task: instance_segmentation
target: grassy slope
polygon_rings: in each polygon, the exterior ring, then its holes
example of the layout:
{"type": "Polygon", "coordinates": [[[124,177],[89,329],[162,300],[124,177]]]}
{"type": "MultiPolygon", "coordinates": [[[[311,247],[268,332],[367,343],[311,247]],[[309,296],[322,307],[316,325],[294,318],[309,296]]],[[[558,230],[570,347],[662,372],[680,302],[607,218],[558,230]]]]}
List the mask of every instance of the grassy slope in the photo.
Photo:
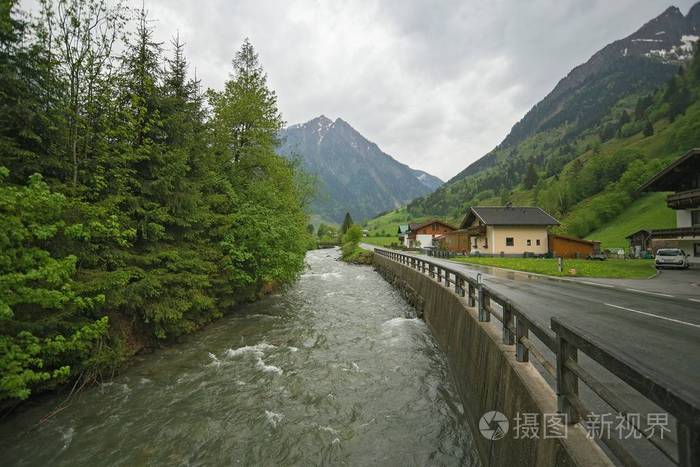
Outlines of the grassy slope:
{"type": "Polygon", "coordinates": [[[575,277],[621,278],[647,278],[655,274],[653,260],[628,260],[610,259],[603,261],[576,260],[568,259],[564,260],[564,272],[558,273],[556,259],[531,258],[465,257],[467,258],[458,258],[454,261],[482,265],[500,267],[510,269],[554,276],[573,276],[569,270],[576,269],[575,277]]]}
{"type": "MultiPolygon", "coordinates": [[[[397,233],[399,224],[418,223],[424,222],[429,220],[434,217],[428,216],[414,217],[409,214],[404,206],[402,207],[379,216],[366,222],[364,228],[369,230],[371,236],[390,237],[397,241],[397,233]]],[[[453,225],[459,224],[460,220],[454,219],[440,218],[453,225]]],[[[374,243],[369,240],[368,243],[374,243]]]]}
{"type": "Polygon", "coordinates": [[[362,242],[378,246],[388,246],[394,243],[398,243],[398,236],[381,236],[377,237],[363,237],[362,242]]]}
{"type": "Polygon", "coordinates": [[[629,245],[626,236],[641,229],[669,228],[675,226],[675,212],[667,207],[665,201],[666,193],[653,193],[636,200],[628,209],[604,226],[588,235],[586,239],[602,241],[602,248],[609,248],[618,247],[625,248],[629,245]]]}

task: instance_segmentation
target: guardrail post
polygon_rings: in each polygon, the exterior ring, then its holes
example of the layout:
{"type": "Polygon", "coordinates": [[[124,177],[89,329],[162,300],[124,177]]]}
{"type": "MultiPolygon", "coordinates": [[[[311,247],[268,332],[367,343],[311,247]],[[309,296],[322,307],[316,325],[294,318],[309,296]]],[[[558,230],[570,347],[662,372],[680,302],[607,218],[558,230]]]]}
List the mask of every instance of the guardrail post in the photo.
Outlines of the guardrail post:
{"type": "Polygon", "coordinates": [[[685,467],[695,466],[700,465],[700,431],[696,428],[687,425],[677,421],[677,430],[679,457],[679,465],[685,467]]]}
{"type": "Polygon", "coordinates": [[[477,274],[477,291],[478,313],[478,320],[482,322],[486,322],[490,321],[490,314],[488,310],[488,302],[489,298],[483,289],[483,285],[482,278],[481,274],[477,274]]]}
{"type": "Polygon", "coordinates": [[[422,273],[425,274],[426,272],[426,262],[424,260],[420,260],[422,265],[422,273]]]}
{"type": "Polygon", "coordinates": [[[524,320],[518,315],[516,319],[516,360],[519,362],[525,362],[529,361],[529,352],[527,348],[522,341],[523,338],[529,338],[529,333],[526,321],[524,320]]]}
{"type": "Polygon", "coordinates": [[[473,307],[476,305],[475,288],[473,284],[472,283],[468,283],[468,306],[473,307]]]}
{"type": "Polygon", "coordinates": [[[442,268],[439,266],[437,266],[437,282],[439,282],[440,283],[442,279],[442,268]]]}
{"type": "Polygon", "coordinates": [[[503,344],[508,345],[514,345],[514,339],[513,332],[510,330],[513,326],[513,315],[511,306],[507,302],[501,305],[503,309],[502,334],[503,344]]]}
{"type": "Polygon", "coordinates": [[[578,398],[578,377],[565,365],[569,359],[577,361],[577,349],[559,335],[557,337],[557,352],[556,359],[557,363],[556,380],[558,412],[566,415],[569,424],[573,424],[579,421],[578,413],[570,399],[578,398]]]}
{"type": "Polygon", "coordinates": [[[434,266],[433,264],[429,264],[429,275],[432,279],[433,278],[435,277],[434,266]]]}
{"type": "Polygon", "coordinates": [[[461,275],[457,275],[459,276],[456,276],[456,283],[455,285],[456,293],[462,297],[466,296],[465,295],[464,284],[464,279],[461,275]]]}

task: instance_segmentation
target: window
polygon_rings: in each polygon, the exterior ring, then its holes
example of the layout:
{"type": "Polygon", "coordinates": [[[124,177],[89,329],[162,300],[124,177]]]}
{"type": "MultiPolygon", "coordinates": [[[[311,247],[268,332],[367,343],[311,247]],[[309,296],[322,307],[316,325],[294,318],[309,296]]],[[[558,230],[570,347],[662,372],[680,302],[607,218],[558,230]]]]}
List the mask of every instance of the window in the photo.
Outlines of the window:
{"type": "Polygon", "coordinates": [[[536,241],[536,245],[539,246],[541,245],[540,240],[541,239],[537,239],[536,241]]]}
{"type": "Polygon", "coordinates": [[[696,257],[700,257],[700,243],[695,243],[694,246],[694,256],[696,257]]]}
{"type": "Polygon", "coordinates": [[[527,242],[527,246],[531,246],[532,243],[530,239],[528,239],[527,242]]]}
{"type": "Polygon", "coordinates": [[[700,210],[693,210],[695,211],[691,211],[691,222],[692,226],[700,226],[700,210]]]}
{"type": "Polygon", "coordinates": [[[506,246],[514,246],[514,238],[512,237],[507,237],[506,240],[506,246]]]}

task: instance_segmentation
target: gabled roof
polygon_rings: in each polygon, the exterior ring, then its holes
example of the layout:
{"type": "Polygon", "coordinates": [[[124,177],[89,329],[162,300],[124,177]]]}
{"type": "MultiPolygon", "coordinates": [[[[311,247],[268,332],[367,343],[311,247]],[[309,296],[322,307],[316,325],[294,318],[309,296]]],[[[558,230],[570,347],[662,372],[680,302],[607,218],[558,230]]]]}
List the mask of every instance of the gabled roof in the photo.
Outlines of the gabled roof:
{"type": "Polygon", "coordinates": [[[438,219],[432,219],[432,220],[425,222],[421,224],[410,224],[410,230],[412,231],[416,231],[431,224],[436,223],[441,225],[447,227],[452,230],[458,230],[453,226],[442,221],[438,219]]]}
{"type": "Polygon", "coordinates": [[[407,224],[400,224],[398,227],[398,234],[403,234],[407,233],[409,229],[409,225],[407,224]]]}
{"type": "Polygon", "coordinates": [[[559,234],[550,234],[550,238],[558,238],[573,242],[580,243],[593,246],[597,243],[601,243],[600,241],[594,240],[588,240],[582,239],[575,237],[559,234]]]}
{"type": "Polygon", "coordinates": [[[484,225],[503,225],[514,226],[519,225],[542,226],[559,225],[558,221],[539,207],[518,207],[514,206],[496,207],[488,206],[490,207],[472,207],[465,217],[460,228],[467,228],[478,218],[484,225]]]}
{"type": "Polygon", "coordinates": [[[651,231],[647,229],[641,229],[632,233],[625,237],[627,239],[629,239],[639,233],[644,233],[648,235],[652,232],[651,231]]]}
{"type": "Polygon", "coordinates": [[[637,190],[638,192],[651,191],[659,191],[663,192],[670,191],[682,191],[693,188],[688,184],[693,182],[700,172],[700,148],[690,150],[681,157],[656,174],[646,182],[637,190]]]}

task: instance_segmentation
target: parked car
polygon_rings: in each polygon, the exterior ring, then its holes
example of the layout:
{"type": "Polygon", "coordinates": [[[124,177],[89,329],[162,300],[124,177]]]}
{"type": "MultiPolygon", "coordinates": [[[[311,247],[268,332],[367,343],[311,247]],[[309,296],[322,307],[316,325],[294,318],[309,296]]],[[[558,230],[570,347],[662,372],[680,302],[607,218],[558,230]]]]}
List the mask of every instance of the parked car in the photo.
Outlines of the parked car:
{"type": "Polygon", "coordinates": [[[607,257],[605,254],[598,252],[599,253],[594,253],[592,254],[587,256],[587,259],[590,260],[594,260],[603,261],[607,259],[607,257]]]}
{"type": "Polygon", "coordinates": [[[689,267],[688,256],[682,249],[674,248],[666,248],[657,250],[655,258],[655,265],[657,269],[664,267],[679,268],[686,269],[689,267]]]}

